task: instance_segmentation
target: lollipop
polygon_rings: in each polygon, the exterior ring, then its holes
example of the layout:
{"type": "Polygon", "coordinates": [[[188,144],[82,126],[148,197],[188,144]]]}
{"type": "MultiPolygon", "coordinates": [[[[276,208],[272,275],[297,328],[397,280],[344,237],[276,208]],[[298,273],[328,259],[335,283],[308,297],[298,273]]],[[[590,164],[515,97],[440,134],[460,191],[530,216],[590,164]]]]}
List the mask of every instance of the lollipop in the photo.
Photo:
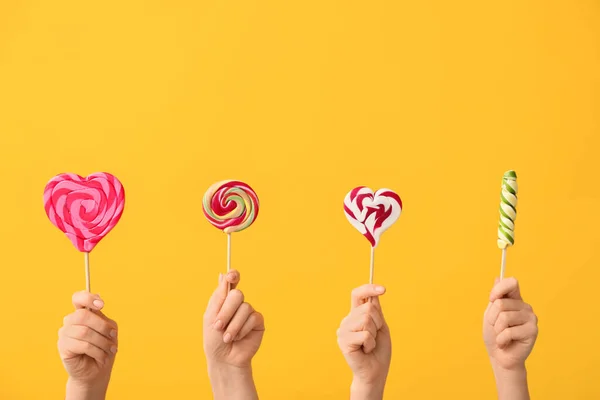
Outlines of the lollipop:
{"type": "Polygon", "coordinates": [[[258,215],[259,207],[259,200],[256,194],[250,186],[242,182],[233,180],[224,180],[216,183],[209,187],[203,198],[203,210],[204,214],[210,223],[217,228],[227,234],[227,271],[229,272],[231,268],[231,233],[241,231],[249,227],[255,220],[258,215]]]}
{"type": "Polygon", "coordinates": [[[371,245],[370,282],[372,285],[374,274],[374,250],[378,246],[381,234],[397,221],[402,211],[402,201],[398,194],[389,189],[379,189],[375,193],[370,189],[363,186],[359,186],[348,193],[344,200],[344,212],[349,222],[362,234],[367,238],[371,245]]]}
{"type": "Polygon", "coordinates": [[[95,247],[116,225],[120,219],[124,208],[125,198],[124,188],[117,178],[108,173],[96,173],[84,178],[75,174],[60,174],[51,179],[46,186],[43,197],[45,210],[50,221],[68,237],[78,251],[84,252],[86,272],[86,287],[90,292],[89,254],[95,247]]]}
{"type": "Polygon", "coordinates": [[[501,273],[500,278],[503,279],[506,262],[506,249],[514,244],[514,234],[515,222],[517,213],[516,209],[518,200],[517,196],[518,190],[516,171],[510,170],[504,173],[501,188],[501,198],[499,212],[498,240],[497,241],[498,247],[502,250],[501,273]]]}

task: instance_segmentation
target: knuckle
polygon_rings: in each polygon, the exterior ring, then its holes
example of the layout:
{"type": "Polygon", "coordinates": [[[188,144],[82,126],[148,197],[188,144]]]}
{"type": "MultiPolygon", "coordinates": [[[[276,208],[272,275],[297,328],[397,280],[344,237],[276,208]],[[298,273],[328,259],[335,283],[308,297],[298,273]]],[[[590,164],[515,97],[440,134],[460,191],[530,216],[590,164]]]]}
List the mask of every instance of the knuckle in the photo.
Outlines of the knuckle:
{"type": "Polygon", "coordinates": [[[366,302],[364,306],[366,313],[371,314],[374,312],[375,312],[376,308],[372,302],[366,302]]]}
{"type": "Polygon", "coordinates": [[[371,317],[367,314],[366,314],[362,316],[362,318],[361,322],[362,328],[366,329],[366,328],[370,326],[371,322],[371,317]]]}
{"type": "Polygon", "coordinates": [[[89,311],[85,309],[78,309],[72,314],[73,316],[74,323],[84,323],[88,318],[88,313],[89,311]]]}
{"type": "Polygon", "coordinates": [[[84,339],[89,337],[91,333],[91,329],[89,327],[85,326],[78,326],[76,330],[74,332],[74,336],[79,339],[84,339]]]}
{"type": "Polygon", "coordinates": [[[244,312],[252,312],[252,307],[249,303],[245,302],[240,306],[240,310],[244,312]]]}
{"type": "Polygon", "coordinates": [[[234,289],[230,292],[229,296],[230,296],[234,299],[243,302],[244,300],[244,294],[238,289],[234,289]]]}
{"type": "Polygon", "coordinates": [[[503,299],[496,299],[493,304],[498,310],[503,311],[505,310],[506,306],[506,301],[503,299]]]}

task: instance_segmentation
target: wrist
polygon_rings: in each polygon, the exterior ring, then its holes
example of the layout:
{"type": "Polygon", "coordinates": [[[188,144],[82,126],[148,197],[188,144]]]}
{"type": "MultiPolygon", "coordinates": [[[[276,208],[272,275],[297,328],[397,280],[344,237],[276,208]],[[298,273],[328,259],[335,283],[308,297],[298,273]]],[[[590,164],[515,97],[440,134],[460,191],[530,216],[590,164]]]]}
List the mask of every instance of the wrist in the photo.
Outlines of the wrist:
{"type": "Polygon", "coordinates": [[[524,364],[509,368],[506,368],[493,364],[493,368],[498,394],[500,400],[508,399],[513,400],[529,400],[529,395],[527,379],[527,371],[524,364]]]}
{"type": "Polygon", "coordinates": [[[385,387],[385,379],[379,382],[366,382],[356,378],[354,378],[351,387],[351,400],[379,400],[383,399],[383,395],[385,387]]]}
{"type": "Polygon", "coordinates": [[[215,400],[223,399],[240,400],[258,400],[257,392],[254,384],[252,370],[251,366],[240,367],[231,365],[219,364],[209,364],[208,368],[209,376],[215,400]]]}
{"type": "Polygon", "coordinates": [[[87,383],[79,382],[70,378],[69,378],[67,382],[66,393],[65,400],[104,400],[106,396],[107,389],[107,385],[91,385],[87,383]]]}

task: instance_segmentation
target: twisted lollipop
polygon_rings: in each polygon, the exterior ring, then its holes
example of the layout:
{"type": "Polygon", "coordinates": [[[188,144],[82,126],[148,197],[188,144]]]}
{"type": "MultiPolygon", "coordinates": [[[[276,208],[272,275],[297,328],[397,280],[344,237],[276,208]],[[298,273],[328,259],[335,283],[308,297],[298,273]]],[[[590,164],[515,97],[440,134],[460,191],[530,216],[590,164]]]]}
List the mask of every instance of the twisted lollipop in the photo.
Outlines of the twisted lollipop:
{"type": "Polygon", "coordinates": [[[247,228],[256,220],[259,210],[259,201],[258,197],[252,188],[245,183],[233,180],[224,180],[216,183],[209,187],[203,198],[203,210],[204,214],[210,223],[227,234],[227,271],[230,272],[231,262],[231,233],[241,231],[247,228]]]}
{"type": "Polygon", "coordinates": [[[516,209],[518,200],[517,195],[518,191],[517,176],[515,171],[511,170],[504,172],[501,189],[501,199],[499,211],[500,215],[499,217],[498,236],[497,244],[500,249],[502,249],[501,280],[504,275],[506,260],[506,249],[514,244],[514,230],[517,213],[516,209]]]}

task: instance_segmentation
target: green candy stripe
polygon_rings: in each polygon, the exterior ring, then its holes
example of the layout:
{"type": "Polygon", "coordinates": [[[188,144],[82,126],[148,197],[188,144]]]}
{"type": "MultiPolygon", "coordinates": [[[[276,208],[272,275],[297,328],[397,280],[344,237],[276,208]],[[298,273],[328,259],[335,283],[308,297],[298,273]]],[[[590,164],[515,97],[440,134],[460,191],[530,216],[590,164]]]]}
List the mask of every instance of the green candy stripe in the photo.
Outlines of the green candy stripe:
{"type": "Polygon", "coordinates": [[[504,173],[502,181],[499,212],[500,216],[498,228],[498,245],[502,248],[501,244],[514,245],[514,225],[516,217],[517,197],[518,188],[517,183],[517,175],[515,171],[511,170],[504,173]],[[508,207],[514,211],[514,217],[510,216],[503,208],[503,205],[508,207]],[[507,223],[503,222],[503,218],[511,222],[513,226],[512,229],[507,223]],[[514,196],[515,200],[510,198],[514,196]]]}

